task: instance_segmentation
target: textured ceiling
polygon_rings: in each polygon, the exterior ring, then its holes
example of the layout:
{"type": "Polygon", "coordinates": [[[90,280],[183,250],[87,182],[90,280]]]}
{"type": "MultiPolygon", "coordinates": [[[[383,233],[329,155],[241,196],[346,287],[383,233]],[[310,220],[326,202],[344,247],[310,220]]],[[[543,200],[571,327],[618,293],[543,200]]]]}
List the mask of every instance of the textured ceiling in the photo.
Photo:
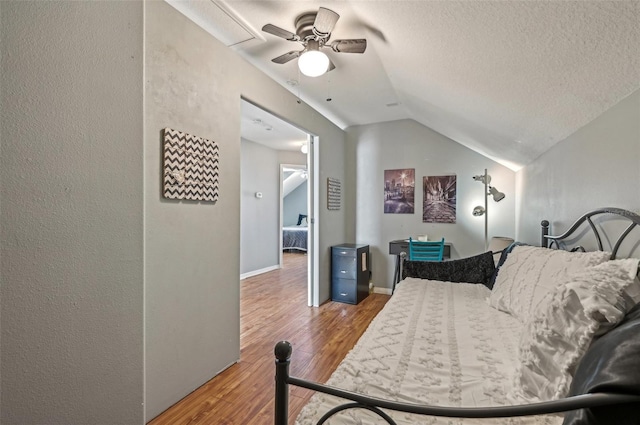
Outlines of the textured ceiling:
{"type": "Polygon", "coordinates": [[[302,145],[307,145],[307,134],[287,122],[248,102],[243,100],[241,103],[241,137],[250,141],[268,146],[273,149],[282,150],[300,151],[302,145]]]}
{"type": "MultiPolygon", "coordinates": [[[[226,17],[242,28],[238,39],[225,42],[245,58],[341,127],[410,118],[513,169],[518,169],[595,118],[640,87],[640,2],[636,1],[377,1],[203,1],[225,11],[226,17]],[[299,49],[299,44],[260,32],[267,22],[294,32],[294,19],[302,13],[317,10],[321,5],[341,14],[331,38],[368,38],[368,47],[364,54],[329,54],[337,68],[322,77],[310,78],[299,75],[295,60],[283,65],[272,64],[271,59],[286,52],[299,49]]],[[[197,1],[167,0],[173,3],[193,3],[197,1]]]]}

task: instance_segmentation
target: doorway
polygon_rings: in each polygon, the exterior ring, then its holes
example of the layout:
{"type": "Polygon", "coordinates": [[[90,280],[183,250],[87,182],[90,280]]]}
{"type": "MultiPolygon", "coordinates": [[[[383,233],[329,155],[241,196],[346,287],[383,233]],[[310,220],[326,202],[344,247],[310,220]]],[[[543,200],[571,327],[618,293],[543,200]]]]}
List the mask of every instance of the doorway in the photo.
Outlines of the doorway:
{"type": "Polygon", "coordinates": [[[314,184],[314,149],[316,145],[314,136],[242,98],[241,103],[241,207],[240,275],[242,279],[284,267],[283,252],[284,226],[297,228],[307,232],[306,248],[300,244],[290,251],[305,254],[307,258],[307,279],[308,305],[317,305],[318,290],[317,285],[317,257],[314,245],[318,225],[314,222],[317,191],[314,184]],[[283,196],[283,174],[293,174],[294,168],[298,180],[305,183],[306,200],[297,199],[298,206],[295,211],[284,211],[285,203],[283,196]]]}

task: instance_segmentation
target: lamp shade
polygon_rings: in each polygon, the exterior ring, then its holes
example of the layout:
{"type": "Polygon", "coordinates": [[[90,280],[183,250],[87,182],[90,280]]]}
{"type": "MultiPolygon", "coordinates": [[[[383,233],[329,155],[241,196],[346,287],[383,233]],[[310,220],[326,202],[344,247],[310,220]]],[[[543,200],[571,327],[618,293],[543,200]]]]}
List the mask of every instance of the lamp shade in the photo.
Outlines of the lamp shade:
{"type": "Polygon", "coordinates": [[[311,77],[316,77],[322,75],[327,72],[329,65],[329,59],[326,54],[317,50],[307,50],[298,58],[298,66],[303,75],[311,77]]]}
{"type": "Polygon", "coordinates": [[[500,192],[494,187],[490,187],[489,189],[489,193],[492,195],[495,202],[498,202],[505,198],[505,194],[501,192],[500,192]]]}
{"type": "Polygon", "coordinates": [[[492,237],[488,247],[488,251],[493,252],[494,264],[497,266],[498,263],[502,254],[502,251],[511,245],[514,241],[514,239],[507,237],[492,237]]]}
{"type": "Polygon", "coordinates": [[[489,250],[493,252],[496,252],[504,250],[506,248],[514,242],[514,238],[504,237],[492,237],[489,246],[489,250]]]}
{"type": "Polygon", "coordinates": [[[481,216],[485,214],[485,208],[481,206],[477,206],[473,209],[472,214],[474,216],[481,216]]]}

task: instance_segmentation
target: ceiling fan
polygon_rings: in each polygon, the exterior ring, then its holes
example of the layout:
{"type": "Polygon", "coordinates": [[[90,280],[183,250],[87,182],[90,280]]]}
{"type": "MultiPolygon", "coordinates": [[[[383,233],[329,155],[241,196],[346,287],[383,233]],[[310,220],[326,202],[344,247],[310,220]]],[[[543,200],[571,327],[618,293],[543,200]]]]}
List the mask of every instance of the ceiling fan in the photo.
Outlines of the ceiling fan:
{"type": "Polygon", "coordinates": [[[298,66],[303,74],[312,77],[316,77],[334,69],[335,65],[321,49],[329,49],[337,53],[364,53],[367,45],[366,39],[349,39],[335,40],[328,44],[332,32],[340,15],[329,9],[320,7],[318,11],[302,14],[295,20],[296,34],[271,24],[263,25],[263,31],[287,40],[301,43],[304,48],[298,52],[294,50],[272,59],[272,63],[283,64],[299,57],[298,66]]]}

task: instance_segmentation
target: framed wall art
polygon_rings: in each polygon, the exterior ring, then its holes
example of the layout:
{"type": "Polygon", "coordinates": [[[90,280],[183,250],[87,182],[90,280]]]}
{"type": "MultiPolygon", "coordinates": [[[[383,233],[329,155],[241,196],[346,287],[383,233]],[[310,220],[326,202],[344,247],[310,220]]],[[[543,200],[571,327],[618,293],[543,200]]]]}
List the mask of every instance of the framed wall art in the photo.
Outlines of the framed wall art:
{"type": "Polygon", "coordinates": [[[423,222],[428,223],[456,223],[457,175],[447,175],[445,176],[427,176],[423,177],[423,222]]]}
{"type": "Polygon", "coordinates": [[[219,167],[219,149],[216,142],[169,128],[164,128],[163,135],[164,164],[163,171],[163,196],[168,199],[204,201],[213,202],[218,201],[219,167]]]}
{"type": "Polygon", "coordinates": [[[384,213],[397,214],[414,214],[415,184],[415,169],[396,169],[394,170],[384,170],[384,213]]]}
{"type": "Polygon", "coordinates": [[[329,177],[327,180],[327,208],[330,210],[339,210],[341,206],[341,181],[338,179],[329,177]]]}

